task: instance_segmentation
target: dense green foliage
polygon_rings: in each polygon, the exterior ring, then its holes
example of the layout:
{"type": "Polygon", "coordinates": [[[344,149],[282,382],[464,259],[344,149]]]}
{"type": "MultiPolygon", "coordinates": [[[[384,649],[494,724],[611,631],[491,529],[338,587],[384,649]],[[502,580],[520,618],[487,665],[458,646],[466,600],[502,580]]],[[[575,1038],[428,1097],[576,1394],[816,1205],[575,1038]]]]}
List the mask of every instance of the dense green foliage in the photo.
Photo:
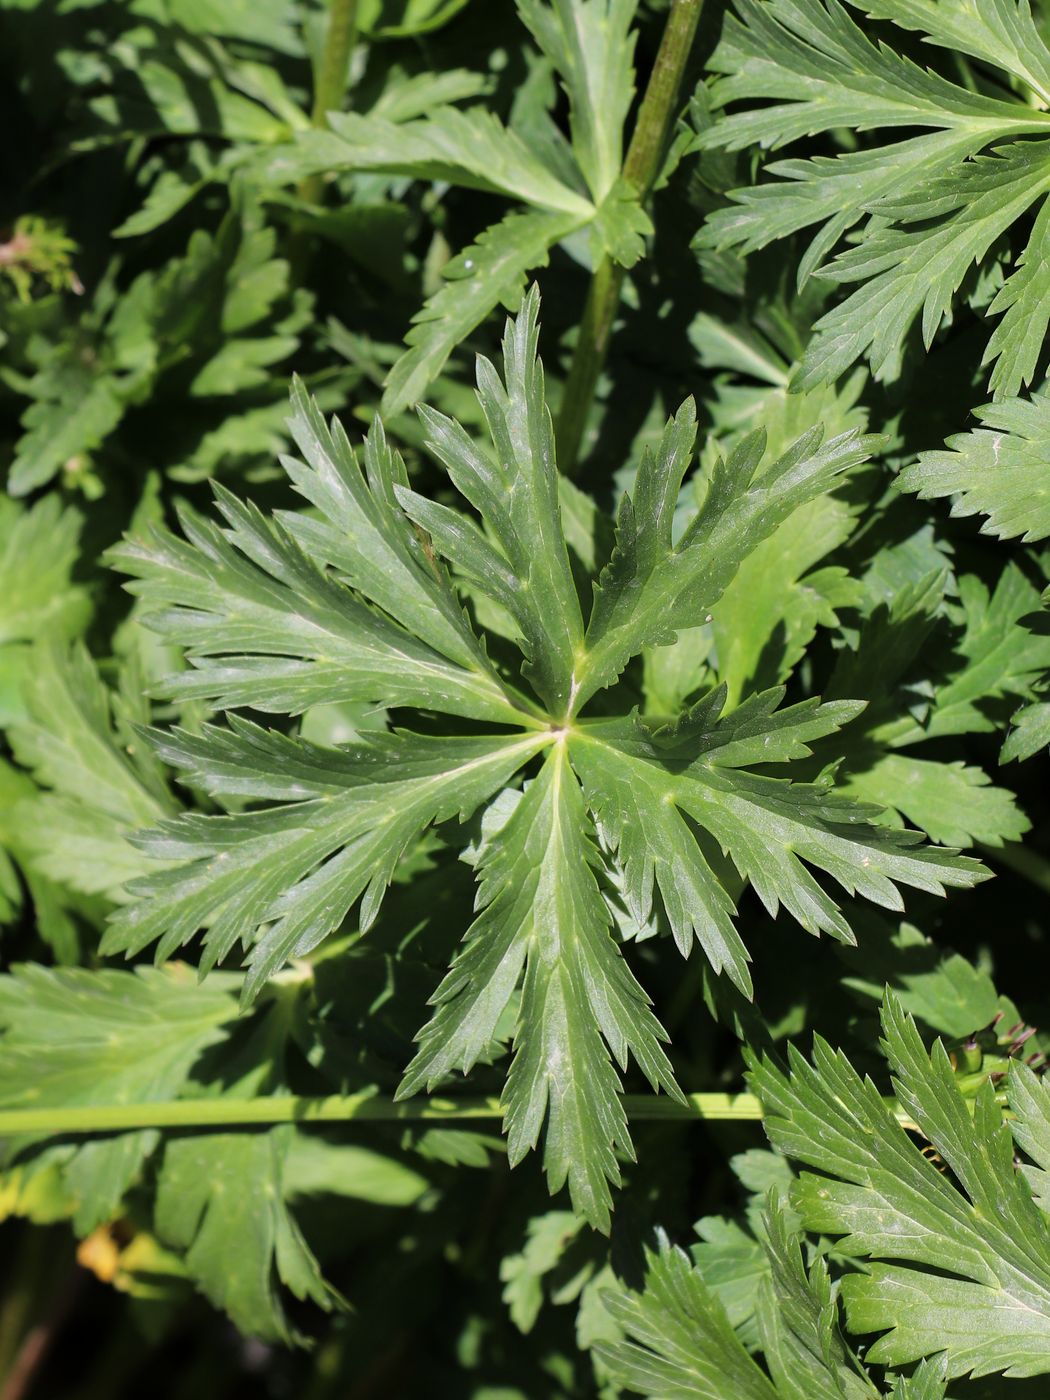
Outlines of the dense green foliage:
{"type": "Polygon", "coordinates": [[[428,1394],[478,1400],[688,1397],[712,1400],[1025,1400],[1050,1376],[1050,1094],[1041,1072],[1046,936],[1050,635],[1042,610],[1049,560],[1050,9],[1037,0],[744,0],[699,14],[698,0],[258,0],[86,0],[57,6],[0,0],[9,77],[0,236],[0,954],[0,1397],[302,1396],[317,1400],[428,1394]]]}

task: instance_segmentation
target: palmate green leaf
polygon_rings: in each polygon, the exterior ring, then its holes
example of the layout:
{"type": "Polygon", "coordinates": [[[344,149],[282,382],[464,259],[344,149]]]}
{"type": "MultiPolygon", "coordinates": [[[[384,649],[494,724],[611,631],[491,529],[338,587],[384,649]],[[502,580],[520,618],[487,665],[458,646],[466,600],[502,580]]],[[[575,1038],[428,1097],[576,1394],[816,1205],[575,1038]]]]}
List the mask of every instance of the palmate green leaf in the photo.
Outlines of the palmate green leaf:
{"type": "MultiPolygon", "coordinates": [[[[486,807],[476,918],[443,984],[402,1095],[494,1056],[516,997],[513,1054],[503,1100],[512,1161],[537,1144],[545,1123],[547,1173],[590,1221],[607,1229],[618,1154],[631,1154],[618,1074],[632,1058],[654,1086],[676,1093],[660,1026],[618,945],[628,919],[646,922],[658,891],[683,953],[698,939],[711,963],[748,991],[747,956],[733,921],[742,875],[774,914],[782,903],[806,928],[851,939],[848,923],[802,862],[828,873],[849,892],[898,908],[897,883],[937,892],[983,878],[982,866],[871,823],[876,812],[833,795],[829,786],[795,785],[767,775],[767,766],[806,759],[812,743],[858,714],[856,703],[808,701],[777,713],[782,691],[758,696],[721,720],[722,690],[673,723],[580,716],[580,708],[651,639],[668,641],[724,588],[754,544],[863,457],[866,443],[849,433],[822,451],[808,433],[753,483],[763,444],[756,439],[711,474],[702,510],[676,546],[670,528],[695,429],[690,408],[680,412],[619,513],[620,552],[602,573],[588,628],[570,563],[596,571],[597,507],[560,487],[538,352],[538,298],[532,293],[504,337],[503,374],[479,360],[478,399],[489,442],[475,441],[451,419],[422,410],[427,445],[465,501],[460,511],[409,490],[403,466],[374,425],[360,461],[337,424],[327,425],[298,389],[292,426],[303,460],[284,464],[309,513],[279,512],[273,521],[219,489],[226,528],[187,516],[188,542],[162,532],[121,546],[115,557],[136,578],[147,624],[188,651],[192,666],[164,684],[164,694],[287,716],[327,702],[398,710],[398,728],[361,730],[333,748],[232,715],[227,724],[152,735],[155,753],[230,810],[178,815],[135,837],[138,848],[168,864],[132,885],[133,902],[116,914],[103,949],[136,954],[152,943],[161,959],[203,932],[202,971],[245,952],[248,1000],[290,959],[306,956],[353,915],[366,931],[401,860],[428,829],[486,807]],[[493,658],[463,611],[455,579],[469,598],[498,604],[493,658]]],[[[633,686],[602,696],[602,715],[633,707],[633,686]]]]}
{"type": "Polygon", "coordinates": [[[557,134],[558,156],[552,160],[548,133],[541,122],[507,126],[483,107],[459,108],[451,104],[478,91],[456,83],[417,111],[399,109],[396,93],[385,106],[382,97],[371,113],[328,114],[328,130],[298,132],[293,146],[282,147],[257,163],[255,173],[266,184],[287,184],[312,174],[366,171],[448,183],[509,197],[516,205],[455,255],[442,271],[448,283],[431,296],[414,318],[406,339],[407,349],[388,374],[382,410],[390,416],[418,403],[453,351],[499,304],[516,310],[528,271],[546,265],[552,247],[587,228],[594,258],[607,254],[626,268],[638,262],[653,227],[635,191],[621,177],[624,125],[634,92],[633,61],[635,0],[521,0],[519,15],[561,78],[568,97],[571,146],[557,134]]]}
{"type": "Polygon", "coordinates": [[[1050,394],[1043,388],[1029,399],[1011,398],[973,410],[981,426],[948,439],[945,450],[927,451],[900,473],[900,485],[925,500],[950,497],[953,516],[986,515],[982,531],[1003,539],[1020,537],[1025,543],[1050,536],[1050,476],[1045,468],[1050,448],[1050,394]]]}
{"type": "Polygon", "coordinates": [[[901,1400],[943,1400],[945,1393],[944,1367],[939,1363],[923,1363],[911,1377],[888,1376],[889,1391],[883,1390],[852,1355],[839,1329],[837,1300],[825,1264],[818,1258],[807,1272],[796,1235],[789,1225],[784,1208],[772,1196],[767,1207],[763,1250],[769,1265],[758,1292],[759,1347],[766,1366],[748,1352],[720,1302],[684,1253],[661,1238],[656,1250],[648,1252],[644,1292],[606,1293],[606,1305],[625,1335],[623,1341],[595,1349],[616,1383],[653,1400],[816,1400],[874,1400],[889,1393],[901,1400]]]}
{"type": "MultiPolygon", "coordinates": [[[[49,969],[27,964],[0,978],[0,1102],[6,1108],[59,1108],[99,1104],[156,1102],[178,1098],[200,1053],[223,1037],[222,1027],[237,1017],[237,1001],[227,980],[218,977],[201,986],[188,968],[136,969],[134,973],[79,969],[49,969]]],[[[158,1133],[149,1130],[102,1138],[76,1148],[56,1147],[67,1188],[75,1203],[75,1226],[83,1234],[111,1217],[158,1141],[158,1133]]],[[[13,1138],[8,1145],[17,1154],[33,1140],[13,1138]]]]}
{"type": "MultiPolygon", "coordinates": [[[[703,145],[737,150],[755,142],[770,147],[839,127],[892,132],[889,143],[826,157],[781,161],[768,168],[777,181],[732,193],[733,207],[716,213],[700,236],[702,245],[752,250],[811,226],[819,226],[799,269],[803,279],[812,272],[858,288],[821,318],[798,379],[803,386],[835,378],[864,354],[878,379],[896,377],[907,332],[919,315],[928,347],[970,268],[1050,189],[1050,131],[1043,106],[986,95],[927,71],[867,35],[836,0],[741,0],[739,20],[730,18],[711,64],[720,76],[713,93],[714,104],[749,103],[702,134],[703,145]],[[855,244],[825,264],[845,232],[863,220],[855,244]],[[928,135],[898,136],[907,127],[929,128],[928,135]]],[[[1001,65],[1039,96],[1050,57],[1025,5],[1011,0],[984,0],[975,6],[855,2],[853,7],[926,33],[931,42],[1001,65]]],[[[1009,397],[1031,380],[1048,322],[1041,290],[1047,215],[1040,210],[1027,248],[990,309],[1001,318],[987,349],[996,397],[1009,397]]]]}
{"type": "Polygon", "coordinates": [[[811,1063],[792,1051],[789,1075],[767,1063],[753,1065],[751,1082],[765,1105],[769,1137],[782,1151],[824,1174],[803,1173],[790,1196],[806,1228],[843,1237],[840,1249],[877,1262],[842,1279],[842,1292],[851,1331],[881,1334],[865,1353],[872,1363],[899,1365],[944,1353],[948,1377],[1002,1372],[1019,1378],[1050,1371],[1050,1224],[1025,1177],[1014,1166],[1014,1138],[1041,1168],[1046,1160],[1046,1090],[1023,1064],[1012,1063],[1006,1089],[1014,1116],[1007,1125],[991,1084],[985,1081],[973,1106],[962,1096],[948,1054],[938,1041],[928,1054],[914,1025],[889,991],[883,1008],[884,1048],[893,1070],[897,1102],[951,1170],[950,1179],[914,1143],[869,1080],[862,1080],[845,1058],[817,1038],[811,1063]]]}

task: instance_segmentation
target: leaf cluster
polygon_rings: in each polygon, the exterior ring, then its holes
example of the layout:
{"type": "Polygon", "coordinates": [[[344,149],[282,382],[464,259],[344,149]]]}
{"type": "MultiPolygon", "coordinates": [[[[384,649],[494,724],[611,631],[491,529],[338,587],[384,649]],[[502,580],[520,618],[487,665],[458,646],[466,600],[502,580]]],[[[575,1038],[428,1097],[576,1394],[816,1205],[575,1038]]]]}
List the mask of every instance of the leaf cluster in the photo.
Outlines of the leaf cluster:
{"type": "Polygon", "coordinates": [[[1018,0],[750,0],[705,12],[679,90],[671,76],[692,0],[415,0],[344,5],[310,0],[89,0],[64,7],[0,0],[11,68],[0,220],[0,1027],[0,1375],[36,1356],[40,1393],[123,1400],[148,1376],[160,1396],[437,1394],[459,1400],[614,1400],[631,1395],[1016,1400],[1040,1394],[1046,1372],[1046,1104],[1043,982],[1048,696],[1045,330],[1047,14],[1018,0]]]}

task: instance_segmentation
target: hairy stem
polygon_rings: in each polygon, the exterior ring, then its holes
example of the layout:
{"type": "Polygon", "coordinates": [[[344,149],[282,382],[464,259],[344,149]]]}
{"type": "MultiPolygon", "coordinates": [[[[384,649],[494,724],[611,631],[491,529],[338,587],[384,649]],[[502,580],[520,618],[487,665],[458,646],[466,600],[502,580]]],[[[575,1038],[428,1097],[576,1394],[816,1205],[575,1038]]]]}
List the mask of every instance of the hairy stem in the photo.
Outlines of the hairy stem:
{"type": "MultiPolygon", "coordinates": [[[[660,172],[685,66],[696,32],[703,0],[673,0],[621,174],[643,200],[648,196],[660,172]]],[[[558,463],[565,474],[575,475],[584,428],[607,352],[624,279],[624,268],[605,255],[594,269],[571,367],[565,385],[557,426],[558,463]]]]}
{"type": "MultiPolygon", "coordinates": [[[[0,1111],[0,1137],[25,1133],[58,1136],[132,1131],[151,1128],[192,1129],[291,1123],[501,1120],[503,1111],[497,1098],[423,1099],[404,1102],[367,1092],[354,1095],[322,1097],[271,1096],[248,1099],[195,1099],[145,1103],[85,1105],[62,1108],[9,1109],[0,1111]]],[[[625,1095],[622,1102],[632,1120],[760,1120],[763,1116],[760,1102],[752,1093],[689,1093],[685,1105],[668,1098],[648,1095],[625,1095]]]]}
{"type": "MultiPolygon", "coordinates": [[[[318,129],[325,129],[327,112],[341,107],[346,90],[349,61],[356,37],[358,0],[330,0],[328,21],[323,47],[316,70],[314,98],[311,116],[312,125],[318,129]]],[[[303,201],[318,203],[323,193],[323,173],[317,172],[301,181],[298,192],[303,201]]]]}

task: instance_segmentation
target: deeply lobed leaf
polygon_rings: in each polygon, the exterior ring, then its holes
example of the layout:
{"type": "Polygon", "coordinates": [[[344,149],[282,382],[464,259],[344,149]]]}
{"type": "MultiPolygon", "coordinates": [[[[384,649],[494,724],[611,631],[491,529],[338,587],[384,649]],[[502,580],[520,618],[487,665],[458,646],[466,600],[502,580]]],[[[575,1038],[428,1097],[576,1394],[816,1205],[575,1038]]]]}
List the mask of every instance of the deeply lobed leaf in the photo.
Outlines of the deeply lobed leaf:
{"type": "Polygon", "coordinates": [[[637,925],[666,922],[685,956],[698,940],[710,964],[750,995],[748,954],[733,921],[741,883],[749,880],[771,916],[783,905],[808,930],[852,941],[849,922],[807,867],[826,872],[848,892],[897,909],[900,883],[936,893],[983,878],[979,863],[921,845],[919,834],[872,825],[877,812],[818,785],[771,776],[769,766],[797,763],[863,708],[846,700],[779,707],[783,690],[762,692],[723,716],[725,686],[682,715],[652,722],[616,713],[615,680],[636,654],[702,619],[758,544],[865,458],[872,441],[850,430],[825,445],[810,431],[759,472],[764,443],[754,435],[704,478],[702,506],[677,540],[673,522],[696,431],[691,404],[677,413],[619,509],[615,553],[598,575],[590,618],[585,617],[566,539],[580,533],[584,498],[561,489],[539,355],[538,297],[532,292],[503,338],[503,374],[479,359],[478,398],[489,441],[475,441],[451,419],[423,410],[427,442],[465,503],[461,510],[410,491],[403,464],[374,425],[360,461],[338,424],[328,425],[298,386],[291,428],[304,460],[286,460],[286,472],[313,509],[270,518],[219,489],[223,526],[187,514],[184,540],[158,531],[115,552],[143,600],[148,624],[185,649],[192,666],[165,683],[166,695],[291,716],[321,703],[350,700],[420,714],[408,727],[374,730],[333,748],[232,715],[227,724],[153,734],[156,753],[219,803],[219,812],[175,815],[135,839],[168,867],[136,881],[103,946],[134,955],[153,943],[163,959],[202,932],[204,971],[245,951],[248,1000],[290,959],[305,957],[352,916],[367,930],[398,867],[429,827],[464,818],[493,801],[518,804],[501,825],[488,813],[489,838],[478,863],[478,913],[443,984],[400,1092],[407,1095],[496,1054],[513,998],[519,999],[503,1106],[512,1162],[545,1137],[545,1160],[552,1189],[567,1183],[577,1209],[606,1229],[620,1154],[631,1154],[618,1074],[633,1058],[654,1087],[678,1094],[661,1029],[618,944],[620,897],[637,925]],[[462,597],[497,604],[502,635],[489,649],[463,609],[462,597]],[[602,689],[602,719],[578,713],[602,689]]]}
{"type": "MultiPolygon", "coordinates": [[[[825,1174],[802,1174],[791,1199],[807,1228],[843,1236],[842,1249],[880,1262],[843,1280],[843,1292],[851,1329],[882,1334],[867,1351],[871,1361],[899,1365],[944,1351],[949,1376],[1003,1372],[1010,1376],[1034,1375],[1050,1369],[1046,1321],[1050,1308],[1050,1226],[1024,1177],[1014,1169],[1014,1143],[991,1085],[985,1081],[972,1107],[962,1095],[947,1053],[939,1043],[927,1054],[915,1026],[889,991],[883,1009],[884,1048],[893,1070],[897,1102],[951,1170],[952,1181],[913,1142],[872,1085],[821,1040],[815,1041],[812,1065],[793,1053],[790,1076],[765,1063],[753,1065],[753,1082],[766,1108],[770,1139],[785,1152],[825,1174]]],[[[1015,1134],[1040,1160],[1044,1095],[1022,1064],[1010,1067],[1010,1096],[1020,1110],[1015,1134]]]]}

